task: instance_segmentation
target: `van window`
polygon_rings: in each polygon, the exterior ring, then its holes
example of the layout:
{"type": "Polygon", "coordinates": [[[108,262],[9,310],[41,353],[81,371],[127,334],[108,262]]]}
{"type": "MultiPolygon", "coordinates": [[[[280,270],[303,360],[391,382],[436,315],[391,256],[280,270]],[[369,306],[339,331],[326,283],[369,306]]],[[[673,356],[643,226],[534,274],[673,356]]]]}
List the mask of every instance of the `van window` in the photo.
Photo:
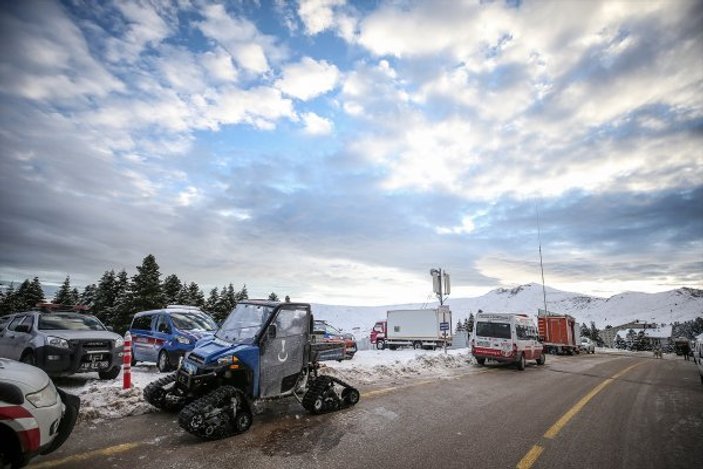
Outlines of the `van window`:
{"type": "Polygon", "coordinates": [[[530,338],[530,333],[528,329],[528,327],[520,325],[516,325],[516,335],[518,339],[522,340],[526,340],[530,338]]]}
{"type": "Polygon", "coordinates": [[[510,339],[511,337],[510,324],[506,323],[499,323],[481,322],[476,323],[476,330],[475,335],[482,337],[487,337],[503,339],[510,339]]]}
{"type": "Polygon", "coordinates": [[[159,315],[157,326],[156,330],[161,333],[169,334],[171,333],[171,329],[168,320],[167,316],[162,314],[163,315],[159,315]]]}
{"type": "Polygon", "coordinates": [[[132,326],[133,329],[151,330],[151,323],[152,315],[144,315],[146,316],[141,316],[134,319],[132,326]]]}

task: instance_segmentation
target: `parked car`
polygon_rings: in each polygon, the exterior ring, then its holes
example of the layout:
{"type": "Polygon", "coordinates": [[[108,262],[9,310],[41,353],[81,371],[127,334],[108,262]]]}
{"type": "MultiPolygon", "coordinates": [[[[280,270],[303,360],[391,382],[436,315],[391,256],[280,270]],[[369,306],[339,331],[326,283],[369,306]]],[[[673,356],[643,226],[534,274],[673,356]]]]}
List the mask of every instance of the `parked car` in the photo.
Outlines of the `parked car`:
{"type": "Polygon", "coordinates": [[[595,352],[595,345],[591,339],[584,337],[582,338],[581,339],[580,346],[580,350],[585,353],[590,353],[594,354],[595,352]]]}
{"type": "Polygon", "coordinates": [[[31,458],[39,454],[45,455],[58,449],[66,440],[73,430],[80,406],[80,399],[55,387],[47,374],[39,368],[6,358],[0,358],[0,467],[21,467],[28,463],[31,458]]]}
{"type": "Polygon", "coordinates": [[[475,316],[474,331],[474,337],[471,342],[472,353],[479,365],[483,365],[487,359],[516,364],[517,368],[521,371],[525,369],[527,360],[535,360],[538,365],[545,365],[545,355],[543,345],[539,340],[537,328],[532,320],[525,314],[503,313],[479,313],[475,316]]]}
{"type": "MultiPolygon", "coordinates": [[[[355,337],[349,333],[344,333],[323,320],[314,320],[314,333],[322,336],[324,341],[329,342],[343,342],[345,346],[344,359],[352,359],[358,349],[355,337]]],[[[335,357],[327,358],[324,354],[319,360],[324,360],[339,359],[335,357]]]]}
{"type": "Polygon", "coordinates": [[[213,335],[217,328],[215,321],[206,313],[195,307],[175,305],[170,305],[164,309],[146,311],[135,314],[129,330],[132,337],[132,364],[142,361],[156,363],[159,371],[166,372],[176,368],[186,353],[192,351],[197,341],[204,337],[213,335]]]}
{"type": "Polygon", "coordinates": [[[47,312],[43,311],[27,311],[12,314],[4,318],[4,327],[0,331],[0,356],[17,360],[39,367],[51,376],[97,371],[101,379],[115,379],[120,372],[122,359],[123,338],[107,329],[98,318],[89,314],[70,311],[47,312]]]}

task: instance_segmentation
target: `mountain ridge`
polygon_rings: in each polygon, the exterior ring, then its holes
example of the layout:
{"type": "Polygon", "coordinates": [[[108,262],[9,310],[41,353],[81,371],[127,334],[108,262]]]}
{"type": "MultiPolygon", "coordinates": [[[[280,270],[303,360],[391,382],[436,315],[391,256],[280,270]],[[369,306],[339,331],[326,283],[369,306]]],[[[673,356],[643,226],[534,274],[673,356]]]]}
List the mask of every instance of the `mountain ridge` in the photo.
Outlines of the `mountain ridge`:
{"type": "MultiPolygon", "coordinates": [[[[637,320],[646,322],[669,323],[687,321],[703,315],[703,290],[687,287],[656,293],[632,292],[622,292],[606,298],[579,293],[563,291],[547,286],[547,308],[550,312],[569,314],[575,317],[579,324],[594,322],[598,328],[603,329],[607,325],[616,326],[637,320]]],[[[461,298],[449,298],[444,302],[452,309],[454,325],[459,320],[463,320],[480,309],[484,311],[520,312],[536,316],[537,310],[545,308],[541,284],[529,283],[511,288],[496,288],[479,297],[461,298]]],[[[338,327],[364,334],[371,329],[376,321],[384,318],[386,310],[432,308],[438,305],[436,301],[432,302],[374,306],[354,306],[313,304],[313,312],[317,319],[323,319],[338,327]]]]}

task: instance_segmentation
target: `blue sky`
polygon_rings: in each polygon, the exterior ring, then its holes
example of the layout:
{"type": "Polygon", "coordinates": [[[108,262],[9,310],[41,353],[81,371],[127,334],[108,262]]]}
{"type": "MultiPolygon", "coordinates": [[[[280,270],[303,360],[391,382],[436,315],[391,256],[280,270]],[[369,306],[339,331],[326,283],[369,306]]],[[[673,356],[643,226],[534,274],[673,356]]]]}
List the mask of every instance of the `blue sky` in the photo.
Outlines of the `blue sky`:
{"type": "Polygon", "coordinates": [[[510,2],[310,0],[212,3],[204,1],[76,2],[2,2],[0,9],[0,205],[0,281],[4,283],[38,275],[45,284],[60,283],[68,273],[77,287],[97,280],[104,270],[126,268],[131,275],[146,253],[155,254],[163,272],[208,287],[246,283],[253,297],[275,292],[301,300],[342,304],[382,304],[423,301],[431,294],[430,267],[443,267],[452,274],[454,296],[478,295],[496,287],[539,281],[538,218],[542,233],[546,283],[555,288],[604,296],[627,290],[653,292],[703,284],[703,7],[695,1],[631,2],[510,2]]]}

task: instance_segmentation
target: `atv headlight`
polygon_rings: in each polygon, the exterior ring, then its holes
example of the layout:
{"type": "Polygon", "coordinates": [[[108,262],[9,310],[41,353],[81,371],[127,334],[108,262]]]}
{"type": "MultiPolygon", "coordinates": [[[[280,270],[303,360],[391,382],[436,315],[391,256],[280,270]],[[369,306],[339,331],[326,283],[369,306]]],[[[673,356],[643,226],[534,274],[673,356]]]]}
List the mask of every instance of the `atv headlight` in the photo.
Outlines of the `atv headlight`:
{"type": "Polygon", "coordinates": [[[182,336],[178,336],[176,339],[178,343],[186,345],[190,345],[191,344],[191,340],[187,338],[182,336]]]}
{"type": "Polygon", "coordinates": [[[49,384],[41,390],[35,393],[27,394],[25,398],[37,408],[47,407],[55,405],[58,401],[58,394],[54,387],[53,383],[49,380],[49,384]]]}
{"type": "Polygon", "coordinates": [[[124,339],[122,338],[117,338],[119,339],[115,340],[114,348],[122,348],[124,345],[124,339]]]}
{"type": "Polygon", "coordinates": [[[46,336],[46,345],[62,348],[64,348],[68,349],[69,347],[68,341],[62,338],[50,336],[46,336]]]}
{"type": "Polygon", "coordinates": [[[220,357],[217,361],[217,365],[229,366],[230,369],[238,369],[239,367],[239,361],[237,357],[233,355],[229,356],[220,357]]]}

